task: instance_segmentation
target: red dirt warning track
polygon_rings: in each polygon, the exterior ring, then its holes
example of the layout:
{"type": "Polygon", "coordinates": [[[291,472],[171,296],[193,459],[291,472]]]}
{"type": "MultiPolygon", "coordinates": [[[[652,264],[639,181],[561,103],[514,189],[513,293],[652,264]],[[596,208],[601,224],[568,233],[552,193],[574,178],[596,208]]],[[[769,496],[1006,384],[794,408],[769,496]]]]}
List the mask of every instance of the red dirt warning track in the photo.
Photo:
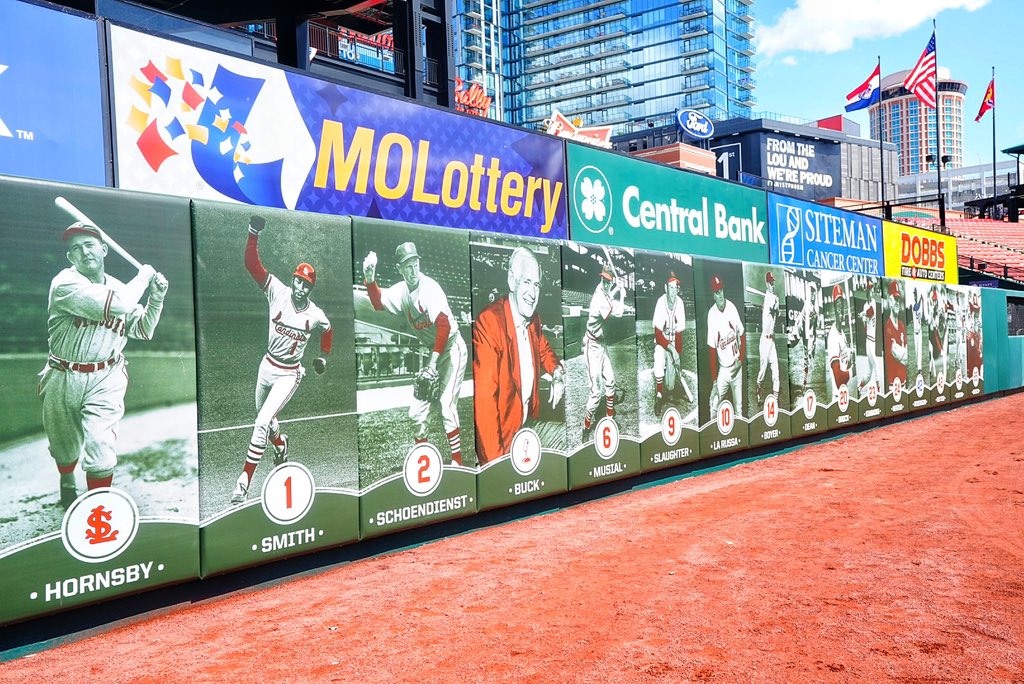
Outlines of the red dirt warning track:
{"type": "Polygon", "coordinates": [[[370,559],[265,590],[204,604],[1,665],[0,681],[98,681],[591,682],[774,681],[1024,682],[1024,440],[1021,429],[1024,393],[871,431],[784,455],[453,538],[385,557],[370,559]]]}

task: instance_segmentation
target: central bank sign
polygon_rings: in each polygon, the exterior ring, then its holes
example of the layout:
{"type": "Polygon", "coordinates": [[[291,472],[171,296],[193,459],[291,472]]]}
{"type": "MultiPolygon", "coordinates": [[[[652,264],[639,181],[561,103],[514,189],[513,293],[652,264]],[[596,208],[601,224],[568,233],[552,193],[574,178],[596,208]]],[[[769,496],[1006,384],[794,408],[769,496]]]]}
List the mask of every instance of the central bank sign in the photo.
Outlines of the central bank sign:
{"type": "Polygon", "coordinates": [[[876,276],[885,275],[883,256],[884,248],[882,222],[878,219],[780,195],[769,193],[768,200],[771,243],[771,262],[782,265],[824,270],[841,271],[876,276]]]}
{"type": "Polygon", "coordinates": [[[617,154],[594,150],[570,143],[567,147],[569,186],[570,237],[578,241],[652,250],[718,257],[766,263],[769,251],[765,192],[758,190],[617,154]]]}

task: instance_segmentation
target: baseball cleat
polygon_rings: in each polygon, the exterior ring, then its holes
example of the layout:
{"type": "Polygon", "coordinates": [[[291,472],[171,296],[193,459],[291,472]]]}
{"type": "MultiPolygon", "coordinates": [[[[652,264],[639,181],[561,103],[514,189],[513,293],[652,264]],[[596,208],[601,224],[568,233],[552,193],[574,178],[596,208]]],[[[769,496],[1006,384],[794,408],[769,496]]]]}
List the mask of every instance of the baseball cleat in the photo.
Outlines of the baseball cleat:
{"type": "Polygon", "coordinates": [[[274,458],[273,462],[275,467],[288,461],[288,436],[283,433],[280,436],[281,445],[273,444],[274,454],[274,458]]]}
{"type": "Polygon", "coordinates": [[[68,485],[61,484],[60,489],[60,504],[65,510],[69,508],[78,497],[76,486],[74,484],[68,485]]]}
{"type": "Polygon", "coordinates": [[[241,504],[246,500],[249,484],[248,479],[245,473],[242,473],[238,478],[230,500],[230,503],[234,505],[241,504]]]}
{"type": "Polygon", "coordinates": [[[660,416],[662,414],[664,406],[664,398],[661,392],[656,394],[654,405],[654,411],[656,416],[660,416]]]}
{"type": "Polygon", "coordinates": [[[582,430],[581,436],[581,440],[583,444],[585,444],[593,440],[593,434],[594,426],[593,424],[589,427],[584,426],[582,430]]]}

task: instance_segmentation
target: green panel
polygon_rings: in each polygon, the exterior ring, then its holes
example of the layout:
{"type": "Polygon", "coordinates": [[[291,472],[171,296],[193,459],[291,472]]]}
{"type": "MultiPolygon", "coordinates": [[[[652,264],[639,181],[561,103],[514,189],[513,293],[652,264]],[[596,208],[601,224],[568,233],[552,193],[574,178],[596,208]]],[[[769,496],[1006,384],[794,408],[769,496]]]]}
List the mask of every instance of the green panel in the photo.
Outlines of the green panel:
{"type": "Polygon", "coordinates": [[[364,218],[353,218],[353,286],[355,314],[355,350],[357,361],[357,404],[359,415],[359,478],[362,535],[371,536],[474,513],[477,509],[476,469],[479,464],[475,446],[472,341],[472,309],[470,232],[364,218]],[[418,376],[435,364],[438,393],[436,399],[418,399],[414,389],[418,376]],[[443,314],[449,328],[439,323],[443,314]]]}
{"type": "Polygon", "coordinates": [[[789,314],[785,294],[787,272],[783,267],[744,263],[743,267],[745,283],[745,303],[746,345],[748,360],[746,371],[746,401],[752,413],[750,420],[750,446],[758,446],[789,439],[791,435],[791,422],[785,408],[791,405],[790,384],[790,371],[787,336],[789,314]]]}
{"type": "Polygon", "coordinates": [[[0,606],[0,624],[16,621],[100,602],[122,596],[193,579],[199,576],[199,531],[195,525],[167,522],[141,522],[136,535],[129,547],[113,559],[97,563],[82,562],[71,556],[62,541],[59,533],[39,538],[14,552],[0,558],[0,571],[5,579],[4,599],[0,606]]]}
{"type": "Polygon", "coordinates": [[[1008,338],[1009,360],[1009,366],[1010,370],[1008,379],[1009,385],[1004,389],[1015,389],[1024,386],[1024,337],[1016,336],[1008,338]]]}
{"type": "Polygon", "coordinates": [[[356,492],[341,492],[317,490],[308,511],[301,518],[285,524],[270,524],[266,513],[258,500],[251,500],[239,507],[235,507],[204,523],[201,529],[202,575],[206,577],[232,570],[290,557],[355,541],[359,539],[359,498],[356,492]]]}
{"type": "Polygon", "coordinates": [[[645,472],[699,459],[699,433],[697,423],[697,350],[692,258],[689,256],[636,252],[636,319],[639,414],[642,466],[645,472]]]}
{"type": "Polygon", "coordinates": [[[908,382],[910,382],[910,368],[911,329],[908,324],[909,314],[907,303],[907,281],[897,278],[883,278],[881,282],[885,298],[884,315],[881,323],[883,362],[886,383],[885,400],[885,415],[889,416],[906,413],[910,408],[910,400],[908,382]]]}
{"type": "Polygon", "coordinates": [[[983,334],[985,354],[992,363],[987,364],[985,382],[986,392],[996,392],[1020,386],[1014,380],[1012,369],[1008,323],[1006,314],[1007,308],[1007,291],[993,288],[977,288],[980,292],[983,315],[983,334]]]}
{"type": "MultiPolygon", "coordinates": [[[[198,452],[196,436],[195,333],[189,203],[183,199],[2,177],[0,181],[0,303],[0,369],[5,390],[0,404],[0,479],[7,483],[0,511],[0,550],[8,581],[22,588],[44,576],[47,582],[71,580],[113,560],[149,556],[174,569],[155,578],[113,586],[64,601],[62,606],[79,605],[198,575],[198,452]],[[106,234],[63,235],[83,214],[106,234]],[[84,563],[51,538],[67,525],[70,548],[85,544],[84,563]],[[158,274],[144,274],[114,247],[115,242],[133,259],[151,266],[158,274]],[[164,544],[184,554],[174,560],[149,553],[164,544]],[[110,489],[98,487],[112,473],[110,489]],[[132,534],[140,520],[146,521],[138,534],[132,534]],[[153,528],[153,519],[169,523],[153,528]]],[[[24,601],[8,591],[9,611],[0,622],[59,610],[62,601],[24,601]]]]}
{"type": "MultiPolygon", "coordinates": [[[[785,297],[791,324],[788,345],[790,392],[790,405],[783,408],[789,411],[793,437],[822,433],[828,428],[827,402],[830,397],[829,379],[826,375],[827,335],[829,329],[821,272],[807,269],[789,269],[785,275],[785,297]]],[[[828,307],[831,312],[831,302],[828,307]]]]}
{"type": "Polygon", "coordinates": [[[745,325],[743,316],[744,288],[743,266],[741,262],[698,258],[694,262],[694,274],[698,387],[698,422],[700,430],[700,457],[705,458],[746,448],[749,444],[749,415],[751,410],[745,390],[748,360],[745,356],[745,325]],[[721,282],[722,288],[718,297],[712,293],[712,282],[721,282]]]}
{"type": "Polygon", "coordinates": [[[769,262],[766,192],[697,173],[689,172],[582,145],[567,144],[569,181],[570,237],[575,240],[657,251],[721,257],[763,263],[769,262]]]}
{"type": "Polygon", "coordinates": [[[567,489],[565,411],[565,371],[562,326],[561,243],[475,232],[471,234],[473,334],[474,413],[476,420],[477,454],[481,467],[478,484],[480,509],[492,508],[560,492],[567,489]]]}
{"type": "Polygon", "coordinates": [[[562,246],[562,311],[566,376],[566,429],[569,459],[569,485],[571,489],[640,472],[640,452],[635,287],[635,257],[629,249],[569,242],[562,246]]]}
{"type": "Polygon", "coordinates": [[[207,575],[353,541],[358,538],[358,511],[354,494],[358,488],[357,418],[355,414],[355,357],[352,352],[351,223],[347,218],[196,200],[193,208],[199,350],[200,502],[203,572],[207,575]],[[295,300],[300,263],[312,266],[316,278],[305,299],[295,300]],[[288,444],[284,463],[273,443],[275,425],[288,444]],[[252,271],[256,257],[268,275],[268,285],[252,271]],[[326,359],[323,374],[317,372],[316,358],[326,359]],[[248,491],[242,496],[238,484],[248,480],[248,491]],[[258,226],[261,218],[264,226],[255,236],[249,226],[258,226]],[[256,463],[248,479],[247,463],[256,463]],[[301,531],[316,529],[309,539],[301,531]]]}

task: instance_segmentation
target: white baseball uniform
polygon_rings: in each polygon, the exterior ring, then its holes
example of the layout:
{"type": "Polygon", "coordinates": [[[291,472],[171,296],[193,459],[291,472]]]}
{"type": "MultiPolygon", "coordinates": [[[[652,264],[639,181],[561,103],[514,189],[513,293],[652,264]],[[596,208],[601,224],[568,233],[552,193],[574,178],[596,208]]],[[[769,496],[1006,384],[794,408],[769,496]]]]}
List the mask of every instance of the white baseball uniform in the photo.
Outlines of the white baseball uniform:
{"type": "MultiPolygon", "coordinates": [[[[375,309],[403,315],[420,343],[438,353],[437,368],[441,390],[439,401],[442,419],[453,453],[460,452],[461,444],[457,442],[460,425],[457,402],[468,359],[467,349],[458,329],[458,322],[451,309],[446,295],[436,280],[420,272],[417,288],[411,292],[403,279],[383,290],[375,282],[367,285],[368,294],[375,309]],[[446,328],[448,332],[439,338],[438,331],[446,328]]],[[[414,398],[409,409],[409,417],[417,424],[419,437],[425,436],[432,403],[414,398]]]]}
{"type": "Polygon", "coordinates": [[[862,315],[865,325],[865,351],[869,361],[870,378],[868,384],[874,382],[876,386],[876,391],[881,392],[882,384],[880,376],[880,367],[876,352],[877,318],[877,305],[873,298],[869,297],[862,307],[862,315]]]}
{"type": "MultiPolygon", "coordinates": [[[[655,332],[655,345],[653,354],[655,379],[658,384],[662,383],[665,377],[668,349],[675,349],[677,353],[681,353],[682,334],[685,330],[685,308],[681,297],[676,296],[673,306],[668,305],[668,294],[662,294],[657,301],[652,321],[655,332]]],[[[677,374],[681,372],[681,368],[676,368],[677,374]]]]}
{"type": "Polygon", "coordinates": [[[759,346],[759,372],[757,378],[757,385],[759,389],[769,367],[772,374],[772,393],[778,396],[780,385],[778,359],[774,336],[775,323],[780,304],[779,297],[772,292],[765,291],[762,308],[761,335],[759,346]]]}
{"type": "MultiPolygon", "coordinates": [[[[726,300],[724,310],[720,310],[714,303],[708,311],[707,320],[708,333],[707,344],[717,355],[718,371],[716,382],[719,401],[726,399],[726,392],[731,391],[734,410],[736,415],[742,415],[742,363],[740,357],[740,349],[744,332],[744,326],[736,308],[731,301],[726,300]]],[[[710,409],[712,418],[717,414],[718,406],[713,404],[710,409]]]]}
{"type": "Polygon", "coordinates": [[[834,322],[830,328],[827,336],[826,349],[827,356],[826,365],[826,374],[829,380],[831,402],[838,401],[840,385],[846,385],[852,372],[850,361],[852,357],[850,348],[845,335],[839,331],[838,325],[834,322]],[[836,372],[832,365],[838,360],[840,377],[837,381],[836,372]]]}
{"type": "Polygon", "coordinates": [[[924,315],[924,302],[918,297],[919,293],[915,292],[914,299],[914,303],[911,308],[913,320],[914,334],[917,362],[917,372],[921,373],[923,360],[922,339],[923,332],[922,330],[924,315]]]}
{"type": "Polygon", "coordinates": [[[584,355],[589,381],[589,394],[585,409],[585,428],[592,419],[601,399],[601,386],[603,382],[608,415],[614,415],[615,375],[607,352],[605,338],[605,322],[610,316],[621,317],[624,312],[624,298],[613,296],[616,291],[615,285],[610,292],[606,292],[602,283],[597,286],[591,298],[583,345],[584,355]]]}
{"type": "Polygon", "coordinates": [[[42,400],[42,416],[51,454],[61,473],[73,472],[80,457],[86,475],[107,476],[117,464],[116,431],[124,412],[124,396],[128,385],[127,362],[122,355],[128,338],[151,340],[161,314],[164,299],[149,295],[145,305],[121,299],[126,285],[110,275],[104,275],[104,283],[94,283],[70,266],[57,274],[51,282],[48,301],[48,340],[49,356],[47,365],[40,373],[38,392],[42,400]]]}

